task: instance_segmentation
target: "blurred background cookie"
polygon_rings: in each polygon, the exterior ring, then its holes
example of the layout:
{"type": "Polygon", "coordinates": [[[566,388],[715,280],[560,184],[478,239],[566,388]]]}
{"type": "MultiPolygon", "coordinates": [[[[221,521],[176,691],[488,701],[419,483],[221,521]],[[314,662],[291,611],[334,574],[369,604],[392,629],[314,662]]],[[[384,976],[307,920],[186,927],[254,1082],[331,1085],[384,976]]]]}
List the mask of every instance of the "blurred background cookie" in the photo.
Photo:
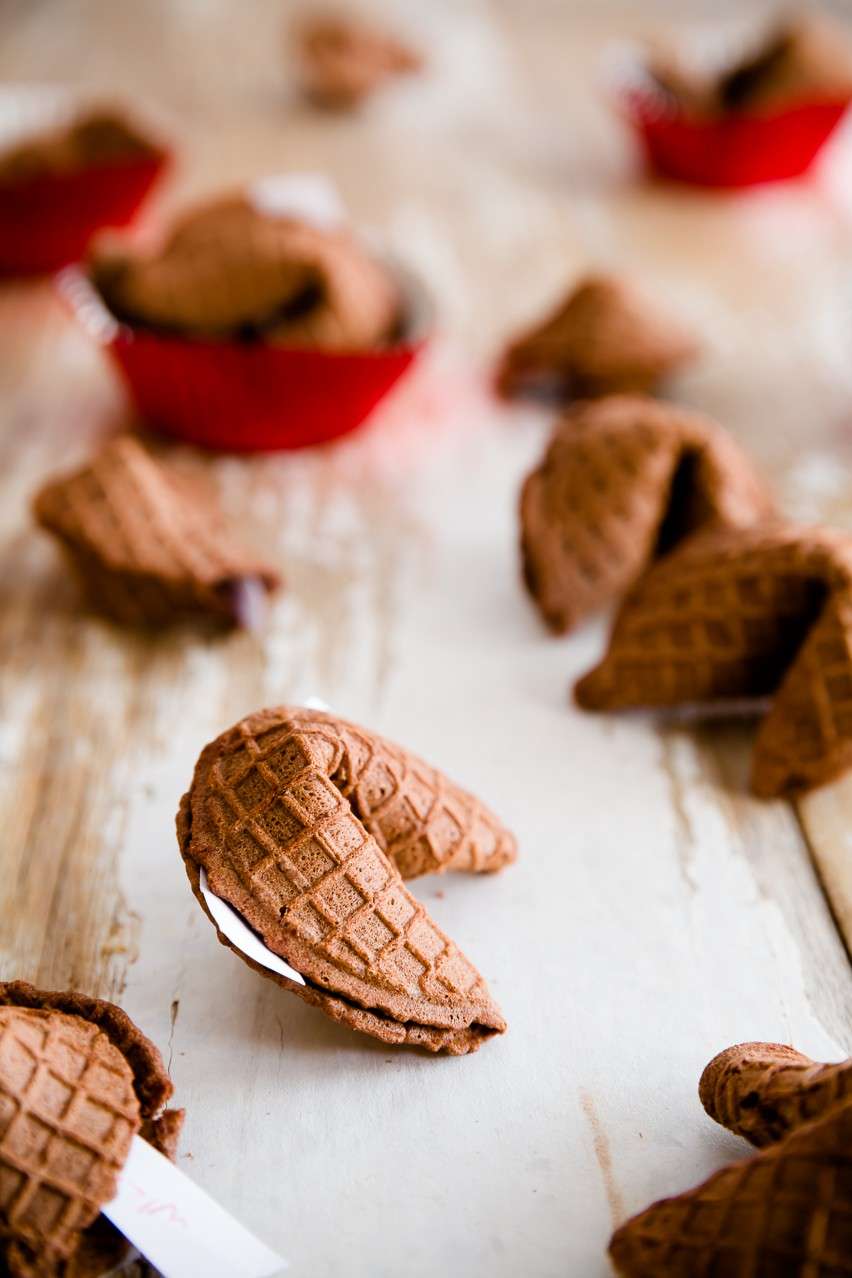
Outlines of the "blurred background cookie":
{"type": "Polygon", "coordinates": [[[418,71],[422,65],[422,56],[391,32],[358,17],[340,12],[329,11],[305,16],[295,24],[289,39],[301,89],[306,98],[317,106],[334,111],[346,111],[357,107],[394,77],[418,71]]]}
{"type": "Polygon", "coordinates": [[[160,248],[149,254],[96,251],[91,260],[92,277],[113,313],[132,323],[200,337],[251,338],[294,345],[358,350],[375,347],[390,339],[399,320],[400,300],[392,279],[349,230],[322,228],[294,218],[275,216],[255,206],[246,195],[225,196],[180,217],[160,248]]]}

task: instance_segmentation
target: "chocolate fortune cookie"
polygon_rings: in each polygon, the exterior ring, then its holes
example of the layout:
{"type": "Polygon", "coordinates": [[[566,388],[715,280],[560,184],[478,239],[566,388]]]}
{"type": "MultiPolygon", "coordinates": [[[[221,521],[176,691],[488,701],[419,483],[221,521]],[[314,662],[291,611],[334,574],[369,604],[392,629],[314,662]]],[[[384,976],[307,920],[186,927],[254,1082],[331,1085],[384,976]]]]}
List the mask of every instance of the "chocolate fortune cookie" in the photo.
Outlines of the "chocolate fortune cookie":
{"type": "Polygon", "coordinates": [[[699,1084],[700,1099],[710,1117],[759,1148],[777,1142],[805,1123],[819,1118],[835,1107],[852,1101],[852,1058],[833,1064],[816,1062],[790,1046],[772,1043],[752,1042],[735,1045],[718,1054],[705,1068],[699,1084]]]}
{"type": "Polygon", "coordinates": [[[158,148],[118,111],[103,108],[94,110],[71,122],[27,139],[0,154],[0,182],[6,183],[83,170],[93,167],[116,165],[141,156],[158,154],[158,148]]]}
{"type": "Polygon", "coordinates": [[[696,343],[679,322],[658,310],[631,286],[615,276],[586,276],[543,320],[511,342],[503,354],[497,374],[497,388],[504,397],[544,393],[563,398],[589,398],[613,393],[650,392],[697,353],[696,343]]]}
{"type": "Polygon", "coordinates": [[[126,435],[108,443],[82,470],[48,483],[34,498],[35,519],[58,539],[93,608],[124,624],[159,627],[181,620],[206,618],[220,625],[255,625],[264,610],[266,596],[280,581],[275,570],[241,548],[223,526],[222,516],[211,499],[196,491],[159,463],[134,439],[126,435]]]}
{"type": "Polygon", "coordinates": [[[625,1278],[771,1278],[840,1277],[852,1269],[852,1106],[847,1104],[796,1130],[786,1139],[741,1162],[728,1165],[697,1187],[678,1196],[661,1200],[622,1226],[613,1236],[609,1251],[617,1272],[625,1278]]]}
{"type": "Polygon", "coordinates": [[[291,347],[354,351],[371,350],[393,341],[401,319],[401,299],[395,278],[352,231],[343,226],[324,227],[265,207],[241,193],[221,197],[188,211],[174,223],[161,246],[144,253],[108,246],[92,255],[91,271],[97,288],[115,316],[131,325],[194,338],[265,342],[291,347]]]}
{"type": "Polygon", "coordinates": [[[23,982],[0,983],[0,1258],[3,1273],[15,1278],[98,1278],[126,1262],[133,1249],[99,1212],[115,1195],[119,1176],[137,1132],[163,1154],[173,1157],[183,1118],[182,1111],[162,1110],[173,1089],[158,1051],[117,1006],[76,993],[44,993],[23,982]]]}
{"type": "Polygon", "coordinates": [[[407,890],[400,875],[454,868],[491,871],[515,857],[514,840],[479,803],[405,752],[330,714],[283,706],[250,715],[204,748],[178,815],[178,838],[193,892],[212,919],[201,888],[202,869],[212,892],[231,906],[262,941],[304,979],[304,985],[262,967],[238,950],[248,964],[341,1022],[394,1045],[413,1044],[437,1053],[466,1054],[506,1027],[481,975],[407,890]]]}
{"type": "Polygon", "coordinates": [[[849,1090],[850,1064],[820,1065],[792,1049],[777,1044],[749,1043],[728,1049],[710,1062],[700,1080],[700,1097],[711,1116],[763,1148],[762,1152],[726,1166],[694,1189],[656,1202],[620,1227],[611,1239],[610,1252],[617,1274],[630,1278],[838,1278],[852,1272],[852,1095],[849,1090]]]}
{"type": "Polygon", "coordinates": [[[665,554],[701,527],[746,527],[771,513],[771,501],[747,457],[721,427],[699,414],[646,397],[624,395],[584,403],[568,411],[556,427],[544,457],[524,482],[520,503],[521,547],[525,583],[549,626],[556,632],[569,630],[591,612],[616,600],[654,560],[665,554]]]}
{"type": "Polygon", "coordinates": [[[752,790],[762,797],[775,797],[821,785],[852,767],[852,536],[842,531],[775,521],[744,529],[713,529],[695,534],[642,577],[625,598],[614,623],[607,653],[601,663],[577,683],[574,696],[583,709],[604,710],[719,704],[726,701],[772,697],[771,706],[757,733],[752,777],[752,790]]]}

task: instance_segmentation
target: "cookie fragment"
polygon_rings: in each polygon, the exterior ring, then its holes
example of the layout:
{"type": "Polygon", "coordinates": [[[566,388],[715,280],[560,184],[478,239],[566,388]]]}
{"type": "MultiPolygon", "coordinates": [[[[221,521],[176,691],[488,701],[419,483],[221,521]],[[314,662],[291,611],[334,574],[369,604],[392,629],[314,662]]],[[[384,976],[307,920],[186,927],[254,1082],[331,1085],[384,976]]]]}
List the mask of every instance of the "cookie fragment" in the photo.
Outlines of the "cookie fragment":
{"type": "Polygon", "coordinates": [[[147,255],[102,247],[91,258],[92,279],[113,314],[124,322],[193,337],[241,340],[259,339],[278,344],[354,351],[374,348],[392,339],[400,321],[401,301],[395,281],[347,229],[322,227],[261,209],[244,196],[234,194],[191,210],[176,222],[162,246],[147,255]]]}
{"type": "Polygon", "coordinates": [[[698,414],[640,396],[614,396],[574,407],[558,422],[543,460],[524,482],[520,501],[521,549],[525,583],[548,625],[557,633],[569,630],[588,614],[618,598],[652,561],[666,553],[699,528],[748,526],[771,513],[771,500],[745,455],[719,426],[698,414]]]}
{"type": "Polygon", "coordinates": [[[588,277],[580,282],[547,318],[508,345],[497,372],[497,390],[507,398],[527,394],[546,394],[560,398],[597,396],[621,392],[650,392],[697,353],[697,345],[681,324],[658,310],[621,279],[605,275],[588,277]]]}
{"type": "Polygon", "coordinates": [[[155,461],[135,439],[125,435],[108,443],[85,468],[46,485],[33,500],[36,520],[57,538],[92,607],[122,624],[160,627],[189,619],[207,619],[222,626],[257,622],[258,605],[280,582],[274,569],[240,549],[222,527],[221,517],[214,504],[155,461]]]}
{"type": "Polygon", "coordinates": [[[7,1271],[15,1278],[98,1278],[127,1262],[133,1252],[129,1243],[98,1210],[114,1194],[113,1184],[135,1130],[167,1157],[174,1158],[184,1111],[163,1109],[173,1090],[159,1053],[123,1011],[110,1003],[74,992],[45,993],[22,981],[0,983],[0,1145],[0,1163],[6,1171],[0,1196],[0,1244],[7,1271]],[[33,1165],[30,1159],[47,1127],[55,1133],[50,1144],[33,1165]]]}
{"type": "Polygon", "coordinates": [[[772,705],[757,734],[751,788],[765,798],[819,786],[852,767],[852,537],[840,531],[773,522],[748,529],[700,532],[650,570],[626,596],[615,622],[604,661],[575,685],[576,700],[583,708],[601,710],[708,704],[733,699],[772,697],[772,705]]]}
{"type": "Polygon", "coordinates": [[[479,805],[409,756],[334,716],[304,709],[282,707],[249,716],[204,749],[178,816],[178,837],[191,885],[206,912],[198,881],[203,866],[211,890],[231,905],[271,949],[305,978],[305,987],[247,961],[250,966],[339,1021],[394,1045],[410,1044],[458,1055],[472,1051],[506,1026],[481,976],[406,889],[392,856],[396,850],[407,873],[439,868],[492,869],[514,856],[514,842],[479,805]]]}
{"type": "Polygon", "coordinates": [[[343,111],[354,109],[394,77],[418,71],[422,66],[422,58],[417,52],[389,33],[351,16],[327,13],[305,18],[294,30],[292,42],[302,91],[311,102],[325,109],[343,111]]]}
{"type": "Polygon", "coordinates": [[[818,1063],[789,1046],[771,1043],[751,1042],[731,1047],[718,1054],[703,1071],[699,1086],[700,1099],[710,1117],[759,1148],[776,1143],[804,1124],[820,1118],[836,1107],[852,1101],[852,1058],[836,1064],[818,1063]]]}

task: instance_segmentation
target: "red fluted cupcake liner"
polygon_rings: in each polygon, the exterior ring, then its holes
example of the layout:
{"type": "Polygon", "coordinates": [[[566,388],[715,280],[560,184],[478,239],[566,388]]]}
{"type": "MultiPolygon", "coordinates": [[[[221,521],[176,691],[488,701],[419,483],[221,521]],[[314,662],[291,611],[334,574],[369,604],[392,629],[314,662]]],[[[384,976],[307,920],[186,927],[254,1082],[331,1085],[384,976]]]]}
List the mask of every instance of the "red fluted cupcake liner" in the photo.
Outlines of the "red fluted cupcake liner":
{"type": "Polygon", "coordinates": [[[404,300],[405,330],[393,345],[368,351],[341,351],[296,348],[257,341],[215,341],[166,334],[117,322],[82,269],[70,267],[58,277],[60,291],[86,328],[107,350],[123,376],[136,409],[147,427],[196,445],[220,451],[245,452],[296,449],[324,443],[357,429],[411,366],[427,344],[432,325],[432,309],[423,289],[409,274],[394,266],[404,300]]]}
{"type": "Polygon", "coordinates": [[[622,94],[622,102],[643,149],[649,168],[660,176],[697,185],[720,188],[740,188],[797,178],[806,173],[840,122],[849,104],[845,101],[816,101],[803,103],[772,114],[756,115],[729,113],[717,118],[695,118],[687,116],[650,91],[634,89],[622,94]]]}
{"type": "Polygon", "coordinates": [[[23,181],[0,182],[0,275],[8,277],[52,272],[83,257],[94,234],[106,227],[123,227],[129,224],[168,164],[167,152],[155,152],[104,165],[93,166],[67,173],[34,177],[23,181]]]}

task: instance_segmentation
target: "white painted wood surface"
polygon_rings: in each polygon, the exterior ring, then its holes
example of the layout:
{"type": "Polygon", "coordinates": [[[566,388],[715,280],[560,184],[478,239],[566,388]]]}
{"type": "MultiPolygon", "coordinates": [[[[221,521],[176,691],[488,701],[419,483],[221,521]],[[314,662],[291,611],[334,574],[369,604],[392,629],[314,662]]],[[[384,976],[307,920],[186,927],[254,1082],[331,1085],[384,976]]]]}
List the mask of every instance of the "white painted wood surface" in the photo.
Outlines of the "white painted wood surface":
{"type": "MultiPolygon", "coordinates": [[[[213,472],[228,505],[277,554],[289,582],[267,635],[206,644],[186,635],[151,644],[79,617],[51,547],[30,528],[25,502],[42,477],[77,458],[127,414],[118,386],[43,284],[0,290],[0,613],[3,974],[116,997],[163,1048],[188,1115],[181,1165],[311,1278],[452,1275],[604,1276],[610,1228],[656,1195],[685,1188],[742,1147],[704,1118],[695,1093],[700,1068],[718,1048],[745,1038],[782,1039],[820,1057],[852,1050],[850,969],[793,810],[746,795],[750,726],[718,723],[698,730],[582,715],[568,704],[568,685],[601,651],[604,620],[561,642],[545,635],[518,584],[515,502],[519,483],[546,439],[546,414],[495,406],[481,373],[502,337],[590,263],[622,267],[683,312],[706,341],[706,356],[676,393],[726,422],[772,473],[792,513],[852,524],[847,474],[852,441],[852,137],[845,135],[814,182],[733,200],[635,183],[627,173],[628,146],[599,89],[599,52],[637,18],[619,6],[441,0],[392,10],[430,51],[430,74],[389,93],[355,121],[315,117],[289,100],[281,61],[280,4],[8,0],[0,14],[0,75],[123,93],[157,109],[184,147],[183,164],[159,209],[223,183],[286,167],[329,170],[358,218],[378,226],[435,288],[445,333],[432,356],[363,434],[326,452],[250,460],[179,458],[213,472]],[[520,862],[493,880],[424,880],[415,889],[487,976],[511,1026],[506,1037],[459,1061],[392,1051],[341,1029],[253,974],[218,945],[187,889],[173,834],[173,815],[201,745],[246,711],[310,693],[421,752],[490,801],[519,834],[520,862]]],[[[852,782],[807,799],[800,811],[842,919],[850,917],[847,848],[852,782]]]]}

